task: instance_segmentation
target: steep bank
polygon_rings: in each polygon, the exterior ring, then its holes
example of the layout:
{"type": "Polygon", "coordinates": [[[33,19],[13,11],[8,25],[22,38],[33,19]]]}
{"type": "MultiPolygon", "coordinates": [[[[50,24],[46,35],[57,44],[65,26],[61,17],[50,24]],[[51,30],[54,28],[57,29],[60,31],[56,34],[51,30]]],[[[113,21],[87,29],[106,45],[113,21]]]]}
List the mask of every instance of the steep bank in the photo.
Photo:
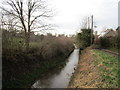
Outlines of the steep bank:
{"type": "Polygon", "coordinates": [[[118,86],[118,72],[117,74],[118,70],[117,57],[111,55],[98,50],[94,50],[89,48],[87,48],[82,54],[80,57],[80,60],[77,68],[72,78],[71,77],[71,82],[69,84],[68,88],[117,88],[118,86]]]}
{"type": "MultiPolygon", "coordinates": [[[[5,88],[22,88],[31,87],[32,84],[37,80],[41,78],[44,76],[49,72],[54,69],[60,68],[65,64],[66,60],[66,59],[69,55],[74,49],[74,47],[72,41],[67,37],[62,37],[48,36],[44,36],[44,38],[41,42],[35,41],[37,42],[30,42],[30,46],[29,50],[24,49],[26,48],[21,44],[20,46],[19,40],[21,40],[22,39],[17,37],[9,38],[11,39],[5,42],[4,43],[2,57],[2,87],[5,88]]],[[[37,39],[39,39],[38,37],[37,39]]]]}
{"type": "MultiPolygon", "coordinates": [[[[21,62],[18,67],[15,65],[13,66],[15,66],[14,69],[12,65],[13,70],[16,70],[12,72],[10,72],[10,76],[13,75],[11,80],[7,79],[4,78],[3,81],[4,79],[3,84],[3,88],[30,88],[33,83],[37,80],[44,77],[52,71],[55,70],[62,68],[65,64],[66,62],[66,58],[71,54],[73,50],[72,51],[67,53],[64,55],[62,55],[52,59],[52,63],[51,61],[39,62],[40,63],[34,62],[33,64],[31,63],[32,64],[28,63],[27,65],[25,62],[23,66],[21,66],[21,62]],[[20,70],[17,71],[18,68],[22,68],[21,71],[23,72],[20,72],[20,70]],[[14,74],[11,74],[12,73],[14,74]]],[[[4,71],[3,73],[5,73],[4,71]]]]}

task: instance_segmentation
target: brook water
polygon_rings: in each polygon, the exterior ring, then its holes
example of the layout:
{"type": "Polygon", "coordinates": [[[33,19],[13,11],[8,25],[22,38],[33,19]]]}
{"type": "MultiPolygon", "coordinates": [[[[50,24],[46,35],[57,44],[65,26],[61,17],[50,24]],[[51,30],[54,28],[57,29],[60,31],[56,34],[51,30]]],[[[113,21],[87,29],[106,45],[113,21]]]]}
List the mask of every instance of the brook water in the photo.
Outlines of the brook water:
{"type": "Polygon", "coordinates": [[[57,71],[53,72],[52,73],[52,74],[48,76],[44,76],[46,77],[44,78],[40,80],[39,80],[32,85],[33,88],[66,88],[68,85],[71,77],[74,72],[76,67],[77,67],[79,58],[79,49],[74,49],[74,50],[68,58],[68,62],[66,62],[66,65],[60,70],[56,72],[57,71]]]}

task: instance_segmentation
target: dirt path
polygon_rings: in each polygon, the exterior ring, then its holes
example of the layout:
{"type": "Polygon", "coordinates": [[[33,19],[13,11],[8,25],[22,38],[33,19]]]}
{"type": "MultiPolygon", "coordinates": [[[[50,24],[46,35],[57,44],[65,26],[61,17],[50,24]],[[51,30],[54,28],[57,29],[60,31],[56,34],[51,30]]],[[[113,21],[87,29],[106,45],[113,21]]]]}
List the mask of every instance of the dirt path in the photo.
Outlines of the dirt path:
{"type": "Polygon", "coordinates": [[[94,54],[93,50],[89,48],[85,51],[83,51],[85,52],[81,55],[79,63],[77,68],[72,78],[71,77],[71,82],[69,84],[68,88],[98,88],[100,84],[101,80],[99,73],[99,71],[98,71],[96,66],[93,64],[94,60],[93,56],[94,54]]]}
{"type": "Polygon", "coordinates": [[[112,54],[116,56],[120,55],[119,54],[118,52],[114,52],[106,49],[101,49],[102,51],[112,54]]]}

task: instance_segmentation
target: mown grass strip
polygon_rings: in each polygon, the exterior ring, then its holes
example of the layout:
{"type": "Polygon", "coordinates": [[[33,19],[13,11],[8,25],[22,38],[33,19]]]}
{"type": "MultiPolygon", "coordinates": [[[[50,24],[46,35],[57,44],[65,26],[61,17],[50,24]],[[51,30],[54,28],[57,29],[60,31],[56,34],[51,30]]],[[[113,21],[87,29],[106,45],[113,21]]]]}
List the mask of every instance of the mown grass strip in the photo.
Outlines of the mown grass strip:
{"type": "Polygon", "coordinates": [[[104,52],[99,50],[94,50],[95,54],[93,55],[95,59],[95,60],[94,64],[97,65],[98,69],[100,70],[100,74],[102,78],[102,85],[101,83],[100,87],[105,88],[117,88],[120,83],[118,83],[118,72],[119,74],[118,69],[118,57],[104,52]]]}

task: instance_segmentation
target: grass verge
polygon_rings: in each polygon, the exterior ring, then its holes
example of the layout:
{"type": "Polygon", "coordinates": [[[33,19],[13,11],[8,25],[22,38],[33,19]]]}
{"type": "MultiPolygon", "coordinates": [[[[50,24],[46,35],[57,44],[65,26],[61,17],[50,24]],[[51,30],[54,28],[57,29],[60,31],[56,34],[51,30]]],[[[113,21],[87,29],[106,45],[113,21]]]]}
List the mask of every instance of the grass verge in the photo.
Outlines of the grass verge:
{"type": "Polygon", "coordinates": [[[102,77],[102,82],[100,86],[98,87],[105,88],[117,88],[120,83],[118,83],[118,57],[115,56],[104,52],[99,50],[94,50],[95,54],[93,54],[93,55],[95,59],[94,64],[97,65],[98,68],[100,72],[100,76],[102,77]]]}

